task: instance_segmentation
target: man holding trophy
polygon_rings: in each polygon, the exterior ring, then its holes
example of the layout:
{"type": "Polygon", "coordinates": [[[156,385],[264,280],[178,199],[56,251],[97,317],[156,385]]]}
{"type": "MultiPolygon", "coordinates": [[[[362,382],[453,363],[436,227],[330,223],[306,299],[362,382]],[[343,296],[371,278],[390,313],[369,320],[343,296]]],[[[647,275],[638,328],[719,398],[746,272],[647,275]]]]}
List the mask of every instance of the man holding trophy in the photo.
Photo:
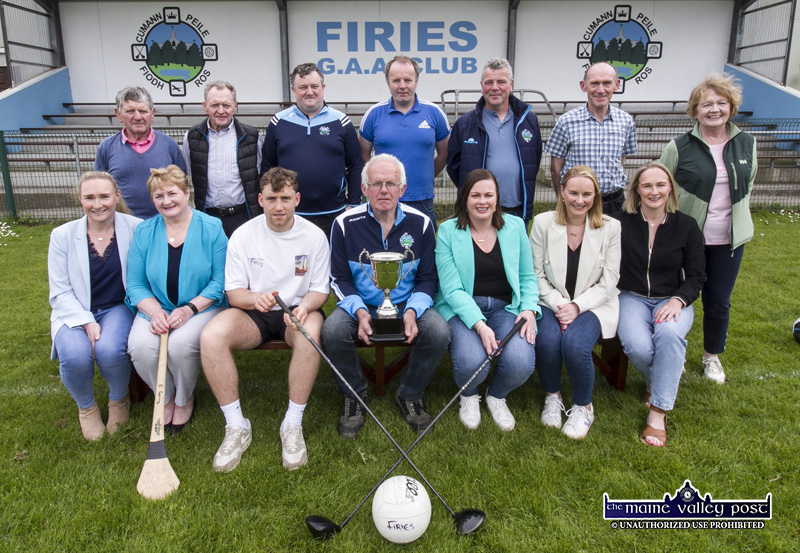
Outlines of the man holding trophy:
{"type": "MultiPolygon", "coordinates": [[[[356,392],[366,401],[367,381],[361,372],[355,339],[371,342],[403,339],[412,344],[408,364],[403,371],[395,402],[411,428],[420,434],[433,420],[424,405],[422,397],[450,340],[449,325],[431,308],[437,287],[435,260],[435,232],[431,220],[419,211],[398,202],[406,188],[405,168],[397,158],[386,153],[370,158],[362,172],[362,191],[369,201],[336,217],[331,233],[331,285],[338,299],[337,307],[324,323],[322,333],[324,348],[333,363],[356,392]]],[[[336,383],[345,397],[338,425],[339,435],[353,440],[365,421],[363,407],[340,380],[336,383]]]]}

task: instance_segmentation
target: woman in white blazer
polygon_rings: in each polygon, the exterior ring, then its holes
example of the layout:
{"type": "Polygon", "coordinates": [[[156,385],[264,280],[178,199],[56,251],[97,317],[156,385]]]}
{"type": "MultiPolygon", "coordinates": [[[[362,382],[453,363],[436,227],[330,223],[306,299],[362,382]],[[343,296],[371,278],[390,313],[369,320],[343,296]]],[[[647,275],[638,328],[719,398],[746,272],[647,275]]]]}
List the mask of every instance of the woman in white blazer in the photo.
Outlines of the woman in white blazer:
{"type": "Polygon", "coordinates": [[[140,219],[115,211],[118,205],[123,205],[119,190],[112,176],[104,172],[86,172],[78,183],[78,196],[85,215],[79,219],[57,227],[51,234],[48,257],[51,315],[52,359],[58,359],[61,380],[79,407],[79,419],[83,436],[90,441],[100,440],[106,430],[112,435],[128,418],[129,410],[128,385],[131,366],[126,347],[134,313],[125,305],[126,270],[129,246],[140,219]],[[92,386],[95,362],[109,386],[109,409],[108,424],[104,427],[92,386]]]}
{"type": "Polygon", "coordinates": [[[603,215],[598,180],[588,166],[575,166],[566,173],[562,181],[555,211],[543,213],[535,217],[530,237],[535,268],[539,283],[542,311],[536,348],[537,367],[546,396],[541,418],[545,425],[560,428],[564,434],[575,439],[585,438],[594,419],[594,411],[591,400],[594,381],[594,370],[591,354],[593,346],[600,337],[611,338],[616,334],[619,310],[617,285],[621,254],[619,221],[603,215]],[[561,426],[564,407],[560,392],[562,361],[572,385],[573,407],[567,412],[568,420],[561,426]]]}

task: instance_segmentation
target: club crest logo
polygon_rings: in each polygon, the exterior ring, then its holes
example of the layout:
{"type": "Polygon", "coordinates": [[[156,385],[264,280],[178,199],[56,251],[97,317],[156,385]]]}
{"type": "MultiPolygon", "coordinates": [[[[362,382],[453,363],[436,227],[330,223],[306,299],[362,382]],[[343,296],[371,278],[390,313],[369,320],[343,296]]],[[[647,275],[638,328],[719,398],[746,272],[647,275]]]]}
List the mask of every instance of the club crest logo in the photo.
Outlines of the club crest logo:
{"type": "Polygon", "coordinates": [[[404,233],[400,238],[400,242],[401,246],[405,249],[409,249],[413,245],[414,241],[412,236],[408,233],[404,233]]]}
{"type": "Polygon", "coordinates": [[[623,94],[627,83],[639,84],[646,80],[653,70],[649,65],[649,60],[662,58],[663,42],[651,40],[659,34],[653,20],[642,12],[634,13],[629,5],[616,5],[613,10],[608,10],[600,14],[588,24],[577,46],[577,57],[586,61],[584,68],[588,68],[591,63],[606,62],[614,66],[620,79],[620,85],[616,93],[623,94]]]}
{"type": "Polygon", "coordinates": [[[218,61],[218,45],[205,42],[210,33],[202,22],[193,15],[188,15],[182,20],[180,8],[174,7],[166,7],[159,13],[154,14],[141,23],[136,33],[135,41],[131,46],[132,61],[142,64],[139,68],[145,79],[153,86],[162,91],[167,86],[170,96],[181,97],[186,96],[186,86],[190,83],[202,88],[212,75],[206,67],[207,62],[218,61]]]}
{"type": "Polygon", "coordinates": [[[530,142],[532,138],[532,134],[529,129],[524,129],[521,134],[521,135],[523,139],[526,143],[530,142]]]}
{"type": "Polygon", "coordinates": [[[328,136],[330,133],[330,128],[327,126],[321,126],[319,130],[321,136],[328,136]]]}

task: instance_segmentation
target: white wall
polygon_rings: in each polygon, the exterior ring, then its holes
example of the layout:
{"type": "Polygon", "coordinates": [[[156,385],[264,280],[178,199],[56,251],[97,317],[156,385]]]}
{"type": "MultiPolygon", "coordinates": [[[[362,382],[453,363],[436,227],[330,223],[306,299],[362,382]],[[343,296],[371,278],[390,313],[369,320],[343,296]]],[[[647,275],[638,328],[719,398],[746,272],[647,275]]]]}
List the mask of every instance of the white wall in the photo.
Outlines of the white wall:
{"type": "Polygon", "coordinates": [[[326,74],[326,100],[375,101],[389,96],[383,75],[383,65],[397,55],[408,55],[417,59],[422,67],[418,90],[418,96],[438,101],[441,90],[459,88],[479,88],[480,72],[487,59],[506,56],[507,2],[499,0],[427,1],[403,1],[381,0],[350,3],[315,0],[311,1],[289,1],[288,6],[291,65],[312,61],[319,64],[326,74]],[[383,41],[373,39],[380,34],[383,41]]]}
{"type": "MultiPolygon", "coordinates": [[[[128,84],[147,86],[157,101],[201,101],[203,81],[222,79],[231,81],[238,89],[240,101],[282,101],[282,79],[278,11],[273,0],[216,2],[132,2],[74,1],[60,3],[66,55],[75,102],[111,102],[119,89],[128,84]],[[132,60],[132,48],[145,37],[139,30],[150,18],[162,25],[166,6],[180,8],[180,22],[194,23],[203,43],[217,45],[218,61],[206,61],[203,70],[209,73],[186,84],[186,97],[172,97],[166,84],[154,78],[144,62],[132,60]]],[[[481,68],[489,58],[506,55],[508,0],[364,0],[358,1],[288,0],[290,66],[309,61],[320,63],[326,74],[326,100],[375,101],[388,96],[381,65],[397,54],[408,54],[422,61],[423,70],[418,90],[421,97],[438,101],[441,90],[457,88],[478,88],[481,68]]],[[[637,79],[627,80],[620,100],[684,100],[693,86],[711,70],[722,71],[726,60],[733,0],[658,0],[621,2],[584,0],[522,0],[518,10],[515,87],[541,89],[553,100],[579,100],[583,97],[578,86],[586,60],[578,58],[579,43],[593,41],[592,24],[606,12],[614,13],[617,7],[630,6],[630,18],[641,25],[626,24],[631,31],[647,32],[647,41],[659,43],[660,57],[648,59],[637,79]]],[[[620,23],[611,23],[608,28],[618,28],[620,23]]]]}
{"type": "Polygon", "coordinates": [[[580,42],[590,42],[597,31],[591,27],[600,19],[600,26],[617,32],[621,23],[612,21],[617,6],[630,6],[628,28],[638,25],[639,32],[647,32],[647,41],[660,44],[660,58],[648,59],[644,69],[638,76],[626,81],[619,100],[685,100],[692,89],[710,70],[722,72],[726,61],[733,8],[733,0],[643,1],[609,2],[585,1],[523,1],[520,5],[518,14],[515,87],[541,89],[550,99],[567,100],[585,99],[578,86],[589,60],[578,58],[580,42]],[[602,19],[609,13],[612,18],[602,19]]]}
{"type": "MultiPolygon", "coordinates": [[[[66,60],[69,66],[74,102],[112,102],[118,90],[128,85],[146,86],[155,101],[201,101],[204,83],[209,80],[228,80],[236,86],[238,101],[281,101],[281,83],[276,77],[281,73],[278,11],[274,2],[227,1],[223,2],[78,2],[61,2],[60,8],[66,60]],[[166,83],[154,78],[144,62],[133,60],[133,45],[141,42],[145,35],[139,31],[148,20],[163,17],[164,7],[179,7],[181,22],[191,24],[201,36],[202,44],[216,44],[218,60],[205,62],[201,74],[185,86],[186,96],[172,96],[166,83]]],[[[155,23],[164,25],[163,20],[155,23]]]]}

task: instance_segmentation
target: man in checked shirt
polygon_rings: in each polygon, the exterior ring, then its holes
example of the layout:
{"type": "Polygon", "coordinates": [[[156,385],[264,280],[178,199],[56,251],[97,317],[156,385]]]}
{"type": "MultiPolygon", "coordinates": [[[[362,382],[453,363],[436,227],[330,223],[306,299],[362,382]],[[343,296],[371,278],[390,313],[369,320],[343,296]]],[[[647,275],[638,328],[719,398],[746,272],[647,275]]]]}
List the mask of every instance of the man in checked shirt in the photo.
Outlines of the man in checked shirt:
{"type": "Polygon", "coordinates": [[[263,212],[258,202],[261,153],[263,138],[254,127],[242,124],[234,118],[237,107],[235,87],[226,81],[214,81],[205,86],[203,108],[208,116],[207,120],[193,127],[184,135],[183,152],[189,174],[192,179],[196,209],[221,219],[225,233],[229,238],[235,229],[245,222],[263,212]]]}
{"type": "Polygon", "coordinates": [[[545,151],[551,155],[551,177],[556,196],[560,197],[561,177],[574,165],[589,165],[597,176],[601,192],[603,213],[609,214],[620,210],[623,202],[626,179],[623,168],[625,157],[637,153],[636,131],[634,121],[630,114],[610,105],[611,98],[618,86],[619,80],[615,67],[607,63],[601,62],[592,65],[587,69],[580,84],[581,90],[587,94],[587,103],[564,114],[559,118],[545,147],[545,151]]]}

